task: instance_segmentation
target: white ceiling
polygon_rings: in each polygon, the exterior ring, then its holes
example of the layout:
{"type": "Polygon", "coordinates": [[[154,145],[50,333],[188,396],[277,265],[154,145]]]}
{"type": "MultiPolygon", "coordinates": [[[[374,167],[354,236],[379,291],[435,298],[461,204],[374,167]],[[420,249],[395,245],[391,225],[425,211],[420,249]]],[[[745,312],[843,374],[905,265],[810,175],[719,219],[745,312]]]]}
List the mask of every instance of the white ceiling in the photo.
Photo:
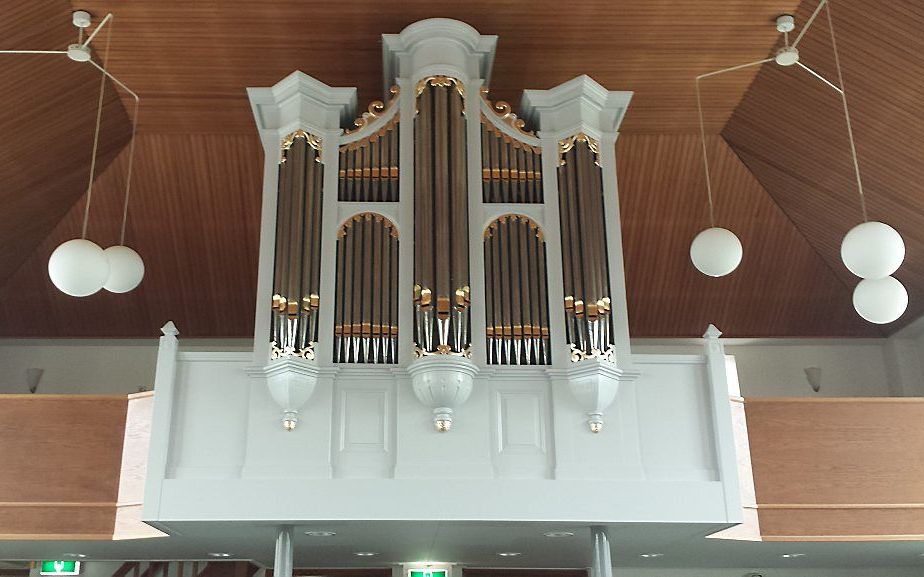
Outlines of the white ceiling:
{"type": "MultiPolygon", "coordinates": [[[[423,522],[396,521],[392,522],[329,522],[295,527],[295,566],[300,567],[380,567],[403,562],[444,561],[480,567],[571,568],[590,565],[590,529],[586,527],[523,523],[423,522]],[[329,530],[338,533],[333,538],[307,537],[305,530],[329,530]],[[551,539],[542,535],[553,530],[573,531],[575,537],[551,539]],[[352,555],[359,550],[379,553],[375,557],[362,558],[352,555]],[[520,556],[505,559],[496,553],[510,551],[521,552],[520,556]]],[[[759,543],[705,539],[705,535],[716,530],[698,525],[633,524],[609,526],[613,562],[616,567],[642,567],[650,569],[685,568],[728,568],[802,570],[813,568],[850,569],[908,568],[908,575],[924,576],[924,542],[792,543],[759,543]],[[640,553],[664,553],[662,558],[640,559],[640,553]],[[804,557],[784,560],[782,553],[806,553],[804,557]]],[[[59,558],[68,553],[85,553],[89,559],[129,560],[158,559],[208,559],[208,553],[223,552],[267,566],[272,566],[275,534],[274,524],[189,522],[171,524],[172,530],[182,533],[159,539],[119,541],[0,541],[0,560],[59,558]]]]}

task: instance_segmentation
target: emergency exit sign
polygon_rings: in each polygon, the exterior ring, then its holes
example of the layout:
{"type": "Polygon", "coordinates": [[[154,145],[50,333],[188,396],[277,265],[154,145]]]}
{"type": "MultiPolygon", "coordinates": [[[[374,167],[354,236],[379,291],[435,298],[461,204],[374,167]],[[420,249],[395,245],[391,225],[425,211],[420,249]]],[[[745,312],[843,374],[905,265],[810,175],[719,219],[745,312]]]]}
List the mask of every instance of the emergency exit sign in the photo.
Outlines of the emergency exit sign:
{"type": "Polygon", "coordinates": [[[447,577],[447,573],[446,570],[411,570],[409,573],[409,577],[447,577]]]}
{"type": "Polygon", "coordinates": [[[45,560],[41,562],[40,575],[47,576],[75,576],[80,574],[80,562],[71,560],[45,560]]]}

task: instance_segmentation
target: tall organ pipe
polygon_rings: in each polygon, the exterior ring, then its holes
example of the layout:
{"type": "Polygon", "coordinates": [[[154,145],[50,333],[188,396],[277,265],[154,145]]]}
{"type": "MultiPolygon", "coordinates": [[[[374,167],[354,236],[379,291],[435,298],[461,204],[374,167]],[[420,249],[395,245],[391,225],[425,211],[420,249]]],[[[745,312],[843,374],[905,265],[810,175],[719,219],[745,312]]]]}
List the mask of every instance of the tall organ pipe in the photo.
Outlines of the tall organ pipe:
{"type": "Polygon", "coordinates": [[[347,363],[397,363],[397,339],[398,333],[396,308],[398,257],[398,232],[391,221],[379,214],[368,212],[353,216],[342,224],[338,231],[336,258],[337,263],[334,322],[334,362],[347,363]]]}
{"type": "Polygon", "coordinates": [[[321,221],[323,166],[320,162],[320,141],[315,137],[302,131],[297,131],[284,140],[282,161],[280,165],[277,204],[276,246],[275,251],[271,327],[272,357],[296,356],[309,359],[314,359],[314,345],[318,337],[318,321],[321,244],[321,221]]]}
{"type": "Polygon", "coordinates": [[[612,318],[603,203],[602,172],[597,160],[597,144],[590,138],[582,134],[564,140],[560,143],[562,159],[558,174],[563,266],[563,285],[565,297],[566,335],[572,351],[572,360],[595,356],[608,356],[613,344],[612,318]]]}
{"type": "Polygon", "coordinates": [[[441,354],[468,355],[470,343],[470,298],[469,275],[466,127],[464,113],[464,86],[454,78],[437,76],[424,79],[417,86],[417,115],[415,119],[415,239],[414,334],[418,355],[441,354]]]}
{"type": "Polygon", "coordinates": [[[545,242],[541,230],[535,222],[524,215],[503,215],[492,222],[484,232],[486,307],[487,326],[486,331],[488,363],[493,364],[522,365],[551,364],[549,341],[545,242]]]}

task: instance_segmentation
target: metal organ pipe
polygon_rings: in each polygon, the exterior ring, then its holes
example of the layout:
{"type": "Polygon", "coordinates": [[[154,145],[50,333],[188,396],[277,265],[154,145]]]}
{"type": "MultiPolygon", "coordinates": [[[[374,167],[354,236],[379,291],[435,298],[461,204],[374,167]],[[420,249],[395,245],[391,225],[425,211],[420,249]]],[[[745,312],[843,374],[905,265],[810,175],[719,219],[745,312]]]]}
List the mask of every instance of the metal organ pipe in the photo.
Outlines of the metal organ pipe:
{"type": "Polygon", "coordinates": [[[303,131],[296,131],[284,140],[279,175],[277,206],[276,248],[274,270],[271,325],[272,357],[297,356],[309,359],[314,359],[314,347],[318,334],[318,321],[321,244],[321,219],[323,166],[320,162],[321,140],[303,131]]]}
{"type": "Polygon", "coordinates": [[[561,160],[558,173],[563,262],[563,283],[565,302],[567,340],[571,347],[573,361],[595,356],[610,357],[613,353],[613,336],[609,277],[603,209],[603,192],[601,168],[598,162],[598,144],[592,139],[582,133],[559,142],[561,160]]]}
{"type": "Polygon", "coordinates": [[[415,142],[415,257],[414,318],[417,355],[443,354],[468,355],[470,343],[470,307],[468,229],[467,157],[464,108],[464,86],[457,80],[443,75],[422,79],[416,87],[417,113],[414,126],[415,142]]]}
{"type": "Polygon", "coordinates": [[[341,225],[338,231],[337,252],[336,298],[334,317],[334,362],[349,363],[397,363],[397,302],[398,232],[393,223],[379,214],[367,212],[353,216],[341,225]]]}
{"type": "Polygon", "coordinates": [[[488,363],[493,364],[526,365],[551,364],[549,344],[545,240],[538,225],[526,216],[513,214],[502,216],[492,222],[484,232],[486,286],[489,293],[486,297],[487,326],[486,331],[488,363]]]}

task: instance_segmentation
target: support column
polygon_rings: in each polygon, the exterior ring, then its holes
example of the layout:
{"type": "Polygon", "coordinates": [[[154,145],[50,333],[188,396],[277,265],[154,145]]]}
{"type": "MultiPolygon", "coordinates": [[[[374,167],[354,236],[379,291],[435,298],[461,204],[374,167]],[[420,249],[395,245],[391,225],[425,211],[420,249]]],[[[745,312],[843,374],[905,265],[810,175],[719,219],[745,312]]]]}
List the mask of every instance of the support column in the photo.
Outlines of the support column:
{"type": "Polygon", "coordinates": [[[293,530],[292,526],[281,526],[277,534],[275,551],[274,572],[274,577],[292,577],[293,573],[293,558],[292,535],[293,530]]]}
{"type": "Polygon", "coordinates": [[[593,556],[592,560],[591,577],[613,577],[610,547],[606,530],[604,527],[599,526],[591,527],[593,556]]]}

